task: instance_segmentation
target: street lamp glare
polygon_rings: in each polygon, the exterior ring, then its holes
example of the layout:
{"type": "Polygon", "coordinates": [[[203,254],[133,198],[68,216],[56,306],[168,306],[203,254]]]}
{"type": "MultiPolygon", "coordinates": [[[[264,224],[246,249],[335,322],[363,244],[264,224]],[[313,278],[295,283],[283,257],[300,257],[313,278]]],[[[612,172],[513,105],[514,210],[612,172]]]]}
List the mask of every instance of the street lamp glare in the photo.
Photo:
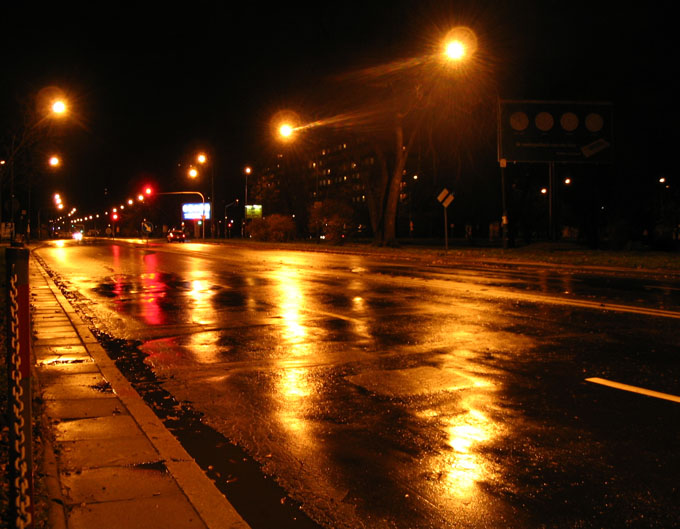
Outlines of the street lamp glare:
{"type": "Polygon", "coordinates": [[[201,153],[197,155],[197,159],[198,163],[205,164],[207,160],[207,158],[205,154],[201,153]]]}
{"type": "Polygon", "coordinates": [[[60,115],[65,113],[67,109],[66,104],[63,100],[58,100],[52,103],[52,112],[55,114],[60,115]]]}
{"type": "Polygon", "coordinates": [[[188,176],[191,178],[196,178],[198,175],[198,171],[194,168],[190,168],[188,172],[188,176]]]}
{"type": "Polygon", "coordinates": [[[456,61],[461,60],[465,57],[466,53],[466,47],[461,41],[457,40],[452,40],[447,43],[445,47],[445,55],[447,59],[456,61]]]}
{"type": "Polygon", "coordinates": [[[293,127],[289,124],[285,123],[281,125],[279,129],[279,133],[282,137],[287,138],[291,136],[293,132],[293,127]]]}
{"type": "Polygon", "coordinates": [[[49,165],[52,167],[58,167],[61,163],[61,161],[59,157],[55,155],[49,158],[49,165]]]}
{"type": "Polygon", "coordinates": [[[442,54],[445,60],[450,63],[458,63],[467,62],[476,52],[478,44],[477,36],[471,28],[464,26],[457,26],[450,30],[446,35],[443,41],[443,47],[442,54]]]}

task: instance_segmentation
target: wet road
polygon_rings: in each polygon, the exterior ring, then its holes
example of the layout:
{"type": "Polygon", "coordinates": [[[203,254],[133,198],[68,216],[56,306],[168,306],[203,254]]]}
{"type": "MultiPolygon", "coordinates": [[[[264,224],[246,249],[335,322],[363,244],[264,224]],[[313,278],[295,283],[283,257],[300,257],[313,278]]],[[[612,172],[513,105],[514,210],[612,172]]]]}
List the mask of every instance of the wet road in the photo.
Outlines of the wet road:
{"type": "MultiPolygon", "coordinates": [[[[542,269],[437,268],[416,263],[388,262],[366,256],[284,251],[253,251],[244,246],[75,244],[60,241],[34,252],[56,275],[62,287],[107,341],[130,373],[145,371],[138,382],[152,385],[175,404],[162,415],[170,425],[184,409],[200,414],[202,422],[239,447],[282,487],[281,503],[301,504],[303,512],[322,527],[344,528],[559,527],[680,527],[680,403],[611,388],[585,380],[595,377],[680,396],[679,331],[680,283],[661,279],[609,277],[542,269]]],[[[226,493],[249,478],[238,472],[219,474],[213,437],[206,441],[202,463],[226,493]]],[[[243,515],[253,527],[265,526],[256,513],[243,515]]],[[[301,518],[290,525],[314,526],[301,518]]],[[[251,505],[260,505],[249,491],[251,505]]]]}

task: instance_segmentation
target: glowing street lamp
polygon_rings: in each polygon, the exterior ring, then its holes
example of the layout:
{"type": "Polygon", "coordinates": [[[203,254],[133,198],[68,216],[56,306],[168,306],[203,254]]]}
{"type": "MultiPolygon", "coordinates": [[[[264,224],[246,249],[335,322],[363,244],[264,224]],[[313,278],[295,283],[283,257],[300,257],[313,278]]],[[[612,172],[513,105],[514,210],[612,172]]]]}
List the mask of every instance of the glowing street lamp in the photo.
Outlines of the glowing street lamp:
{"type": "Polygon", "coordinates": [[[462,60],[466,53],[466,50],[464,44],[458,40],[448,42],[445,46],[445,56],[450,60],[462,60]]]}
{"type": "Polygon", "coordinates": [[[193,179],[197,178],[199,173],[198,174],[198,170],[192,167],[188,170],[188,176],[193,179]]]}
{"type": "MultiPolygon", "coordinates": [[[[211,181],[210,196],[210,200],[214,207],[217,202],[215,197],[214,176],[214,159],[210,165],[210,177],[211,181]]],[[[196,156],[196,160],[198,164],[205,165],[208,163],[208,159],[207,155],[203,152],[199,152],[196,156]]],[[[215,237],[215,219],[211,215],[211,236],[215,237]]]]}
{"type": "Polygon", "coordinates": [[[287,123],[284,123],[280,125],[279,130],[279,134],[282,138],[286,139],[290,139],[293,134],[294,130],[293,126],[287,123]]]}
{"type": "Polygon", "coordinates": [[[443,53],[444,57],[447,62],[460,62],[467,59],[473,55],[477,48],[477,38],[475,33],[470,28],[463,26],[459,26],[454,28],[449,32],[444,40],[443,49],[443,53]]]}
{"type": "Polygon", "coordinates": [[[52,113],[58,116],[64,115],[67,111],[67,106],[65,101],[61,100],[57,100],[52,103],[51,108],[52,113]]]}
{"type": "Polygon", "coordinates": [[[54,155],[50,157],[48,162],[50,166],[55,168],[60,166],[61,164],[61,160],[58,156],[54,155]]]}

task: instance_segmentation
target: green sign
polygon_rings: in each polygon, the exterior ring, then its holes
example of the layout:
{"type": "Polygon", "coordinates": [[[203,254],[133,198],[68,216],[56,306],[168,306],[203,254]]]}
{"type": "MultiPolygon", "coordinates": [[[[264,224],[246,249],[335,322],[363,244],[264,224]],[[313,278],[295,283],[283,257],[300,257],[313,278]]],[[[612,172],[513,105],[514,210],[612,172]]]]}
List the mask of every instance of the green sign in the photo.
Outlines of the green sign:
{"type": "Polygon", "coordinates": [[[246,219],[262,218],[262,205],[246,205],[245,208],[246,214],[246,219]]]}

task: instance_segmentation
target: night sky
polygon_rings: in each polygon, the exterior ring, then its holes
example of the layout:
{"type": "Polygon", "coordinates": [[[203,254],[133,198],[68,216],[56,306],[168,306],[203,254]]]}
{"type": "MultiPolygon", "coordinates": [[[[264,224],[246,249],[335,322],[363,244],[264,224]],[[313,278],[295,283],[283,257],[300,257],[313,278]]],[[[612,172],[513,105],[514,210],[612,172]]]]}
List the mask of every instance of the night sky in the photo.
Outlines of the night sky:
{"type": "MultiPolygon", "coordinates": [[[[64,157],[63,181],[51,180],[79,203],[97,203],[104,198],[104,187],[115,201],[123,198],[140,181],[152,180],[167,188],[177,185],[177,164],[186,162],[196,147],[207,146],[215,152],[219,194],[235,194],[241,183],[241,168],[269,148],[268,121],[278,109],[303,107],[313,88],[333,75],[422,53],[443,28],[461,23],[474,28],[491,63],[492,73],[502,98],[613,101],[617,120],[627,122],[623,139],[639,149],[639,155],[625,164],[662,170],[672,168],[675,125],[668,117],[676,96],[678,63],[672,36],[669,3],[649,2],[634,8],[611,2],[556,1],[550,0],[434,2],[430,1],[284,3],[273,7],[263,3],[184,2],[174,8],[167,3],[79,4],[3,8],[1,43],[0,115],[4,138],[17,114],[18,101],[52,84],[66,91],[76,114],[54,141],[64,157]]],[[[625,148],[626,157],[636,153],[625,148]]]]}

